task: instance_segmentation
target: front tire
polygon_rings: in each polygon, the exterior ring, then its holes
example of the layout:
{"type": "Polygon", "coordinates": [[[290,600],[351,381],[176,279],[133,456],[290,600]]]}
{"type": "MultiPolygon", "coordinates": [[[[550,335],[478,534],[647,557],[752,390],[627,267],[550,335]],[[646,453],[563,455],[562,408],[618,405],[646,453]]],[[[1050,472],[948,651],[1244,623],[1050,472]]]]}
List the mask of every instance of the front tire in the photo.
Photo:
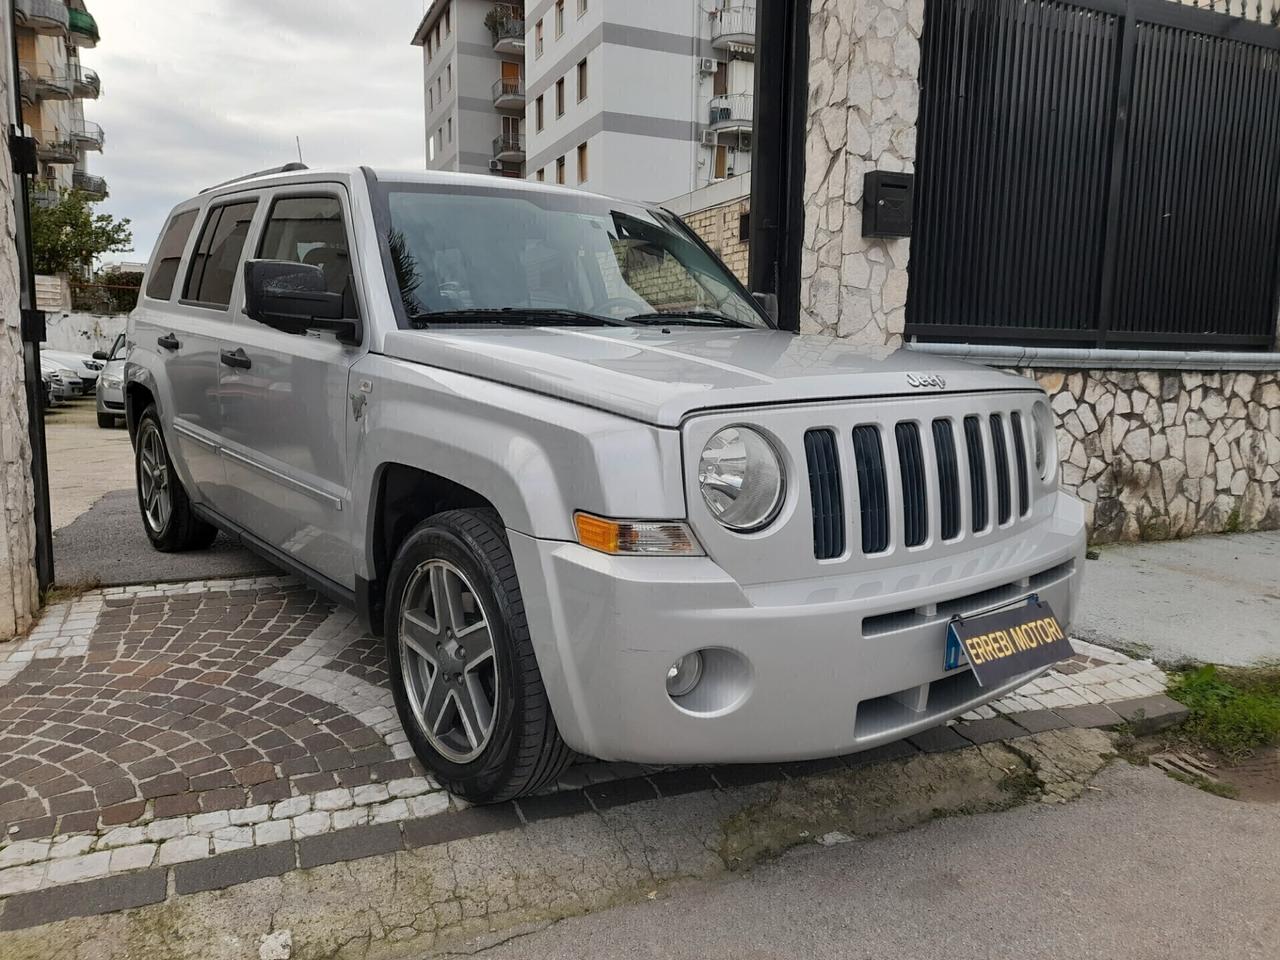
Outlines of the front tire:
{"type": "Polygon", "coordinates": [[[216,537],[217,529],[195,515],[185,490],[177,476],[167,449],[155,404],[147,407],[140,418],[135,441],[135,467],[139,505],[145,531],[153,546],[161,552],[178,552],[207,548],[216,537]]]}
{"type": "Polygon", "coordinates": [[[513,561],[502,522],[492,510],[458,510],[435,515],[418,526],[402,544],[390,572],[385,630],[390,678],[398,713],[409,740],[422,764],[452,793],[472,803],[496,803],[533,792],[557,779],[573,755],[559,735],[535,658],[513,561]]]}

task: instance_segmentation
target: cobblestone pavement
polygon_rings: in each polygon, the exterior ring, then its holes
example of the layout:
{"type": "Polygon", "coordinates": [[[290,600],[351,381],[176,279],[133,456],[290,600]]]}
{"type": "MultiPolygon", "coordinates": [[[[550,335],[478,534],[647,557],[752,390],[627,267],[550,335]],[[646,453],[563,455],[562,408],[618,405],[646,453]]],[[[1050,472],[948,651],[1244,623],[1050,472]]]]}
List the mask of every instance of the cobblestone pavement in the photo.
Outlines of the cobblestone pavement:
{"type": "MultiPolygon", "coordinates": [[[[0,648],[0,898],[155,867],[187,862],[412,821],[461,809],[420,768],[394,714],[380,642],[361,634],[354,614],[288,578],[260,578],[97,590],[49,608],[29,637],[0,648]]],[[[960,727],[942,727],[912,739],[912,752],[939,750],[1071,725],[1107,726],[1164,690],[1164,676],[1155,665],[1078,641],[1076,657],[1013,695],[965,717],[960,727]]],[[[551,796],[522,803],[521,819],[646,796],[766,779],[770,769],[744,768],[662,772],[637,765],[584,762],[570,768],[551,796]]]]}

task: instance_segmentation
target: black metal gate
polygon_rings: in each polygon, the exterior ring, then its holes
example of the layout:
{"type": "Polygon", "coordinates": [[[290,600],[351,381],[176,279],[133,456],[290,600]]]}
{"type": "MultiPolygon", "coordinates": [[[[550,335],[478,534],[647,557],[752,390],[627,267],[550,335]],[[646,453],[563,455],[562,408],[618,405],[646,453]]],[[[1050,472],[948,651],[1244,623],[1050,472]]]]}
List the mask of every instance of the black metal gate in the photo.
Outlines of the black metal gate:
{"type": "Polygon", "coordinates": [[[1280,28],[1161,0],[926,0],[916,221],[906,333],[921,339],[1059,342],[1070,345],[1267,348],[1274,345],[1280,281],[1280,28]]]}

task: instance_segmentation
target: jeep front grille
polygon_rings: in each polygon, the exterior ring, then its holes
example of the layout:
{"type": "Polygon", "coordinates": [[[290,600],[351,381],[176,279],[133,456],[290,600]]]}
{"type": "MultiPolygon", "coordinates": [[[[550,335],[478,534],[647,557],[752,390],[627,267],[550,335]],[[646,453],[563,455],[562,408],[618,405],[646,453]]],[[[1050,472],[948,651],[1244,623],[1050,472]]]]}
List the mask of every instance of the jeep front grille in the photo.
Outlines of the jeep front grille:
{"type": "Polygon", "coordinates": [[[937,510],[936,535],[944,542],[987,531],[993,520],[1001,528],[1012,524],[1016,517],[1027,517],[1032,511],[1032,488],[1025,430],[1029,421],[1017,411],[984,416],[968,415],[958,422],[950,417],[893,422],[893,442],[886,442],[890,423],[854,425],[846,448],[840,432],[829,428],[809,429],[804,440],[813,512],[814,557],[825,561],[843,556],[847,542],[842,473],[855,485],[859,534],[854,537],[864,555],[884,554],[895,542],[909,549],[927,545],[931,531],[931,510],[937,510]],[[969,532],[964,531],[964,505],[968,504],[969,532]],[[963,429],[963,446],[957,442],[957,428],[963,429]],[[852,470],[843,465],[851,454],[852,470]]]}

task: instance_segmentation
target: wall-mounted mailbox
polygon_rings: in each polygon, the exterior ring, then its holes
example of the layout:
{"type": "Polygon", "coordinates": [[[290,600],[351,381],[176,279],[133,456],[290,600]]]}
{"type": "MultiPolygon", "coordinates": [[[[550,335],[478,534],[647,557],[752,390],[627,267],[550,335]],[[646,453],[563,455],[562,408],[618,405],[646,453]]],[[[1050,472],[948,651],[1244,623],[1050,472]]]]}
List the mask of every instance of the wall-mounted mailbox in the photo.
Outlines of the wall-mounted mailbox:
{"type": "Polygon", "coordinates": [[[898,238],[909,237],[912,232],[915,178],[913,174],[881,171],[871,171],[865,174],[864,184],[862,231],[864,237],[887,238],[898,238]]]}

